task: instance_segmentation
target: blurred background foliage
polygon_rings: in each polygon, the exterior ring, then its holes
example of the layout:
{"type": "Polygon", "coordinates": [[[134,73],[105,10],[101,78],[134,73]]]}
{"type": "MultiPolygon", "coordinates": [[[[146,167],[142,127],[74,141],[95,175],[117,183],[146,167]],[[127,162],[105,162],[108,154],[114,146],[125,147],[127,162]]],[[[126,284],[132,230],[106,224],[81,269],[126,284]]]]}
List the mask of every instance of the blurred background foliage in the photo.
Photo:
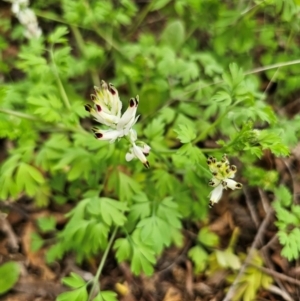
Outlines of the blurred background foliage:
{"type": "MultiPolygon", "coordinates": [[[[142,271],[151,274],[157,257],[171,244],[182,245],[184,238],[180,229],[194,223],[208,224],[208,196],[211,189],[206,185],[210,177],[206,164],[207,155],[221,156],[225,152],[233,157],[243,183],[273,192],[280,181],[278,172],[254,165],[267,149],[277,156],[286,156],[300,139],[300,119],[294,109],[294,99],[299,97],[300,73],[299,21],[300,7],[296,0],[236,1],[202,0],[112,1],[35,0],[30,5],[38,19],[43,34],[38,38],[27,39],[24,35],[24,28],[12,14],[10,3],[2,4],[0,23],[0,127],[1,147],[0,199],[12,201],[28,198],[38,207],[53,207],[68,213],[69,221],[64,227],[56,227],[56,221],[40,221],[41,230],[54,231],[57,242],[47,253],[48,262],[61,258],[65,252],[75,250],[79,261],[105,250],[114,227],[118,226],[118,238],[114,246],[118,261],[130,260],[133,273],[138,274],[142,271]],[[118,89],[125,108],[128,98],[140,95],[138,112],[141,116],[136,127],[138,133],[152,147],[149,159],[151,169],[147,170],[137,161],[125,162],[126,143],[122,141],[112,144],[95,140],[89,130],[94,124],[83,107],[88,102],[94,85],[99,86],[102,79],[115,85],[118,89]]],[[[198,274],[209,264],[208,255],[220,242],[208,231],[208,239],[203,238],[201,226],[194,247],[189,252],[198,274]]],[[[284,205],[280,192],[274,210],[282,212],[284,205]]],[[[285,251],[284,255],[290,259],[298,258],[300,249],[292,252],[285,251]]],[[[281,217],[280,231],[290,231],[285,220],[281,217]]],[[[37,233],[35,240],[37,248],[43,245],[43,239],[37,233]]],[[[298,208],[291,225],[299,227],[298,208]]],[[[233,194],[235,201],[243,200],[240,191],[233,194]]],[[[289,239],[281,234],[283,245],[289,239]]]]}

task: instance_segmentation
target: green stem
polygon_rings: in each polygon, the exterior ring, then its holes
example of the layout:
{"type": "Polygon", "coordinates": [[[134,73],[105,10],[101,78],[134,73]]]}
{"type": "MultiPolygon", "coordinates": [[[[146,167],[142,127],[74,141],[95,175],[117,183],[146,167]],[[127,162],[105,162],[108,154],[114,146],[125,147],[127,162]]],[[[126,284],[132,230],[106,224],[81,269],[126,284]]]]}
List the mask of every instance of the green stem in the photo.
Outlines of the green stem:
{"type": "Polygon", "coordinates": [[[157,1],[153,0],[154,1],[149,1],[148,5],[146,6],[145,7],[142,11],[138,16],[137,20],[134,23],[133,27],[132,27],[128,36],[129,38],[132,34],[136,33],[135,32],[146,17],[151,10],[153,6],[157,1]]]}
{"type": "Polygon", "coordinates": [[[64,103],[67,109],[70,110],[71,108],[71,106],[69,100],[62,83],[60,78],[58,72],[55,62],[52,49],[50,51],[51,59],[54,68],[53,72],[59,88],[60,93],[62,97],[64,103]]]}
{"type": "MultiPolygon", "coordinates": [[[[44,121],[45,120],[39,119],[39,118],[32,115],[7,109],[0,108],[0,113],[2,113],[21,118],[33,121],[35,121],[51,125],[52,124],[44,121]]],[[[55,126],[52,125],[49,129],[47,127],[42,129],[43,131],[52,132],[57,131],[55,130],[63,131],[67,131],[81,133],[89,135],[89,133],[82,128],[80,127],[67,127],[62,124],[55,124],[55,126]]]]}
{"type": "Polygon", "coordinates": [[[107,247],[102,257],[97,271],[93,281],[93,285],[90,292],[89,296],[88,301],[91,301],[95,290],[98,284],[99,286],[99,283],[98,282],[106,260],[109,252],[111,248],[113,242],[117,233],[118,227],[116,227],[113,232],[110,239],[107,247]]]}
{"type": "Polygon", "coordinates": [[[229,242],[227,249],[233,249],[236,244],[238,238],[240,233],[240,228],[236,227],[235,227],[229,242]]]}
{"type": "Polygon", "coordinates": [[[224,113],[220,116],[205,130],[196,138],[193,142],[194,145],[200,141],[204,139],[205,139],[212,129],[216,127],[223,119],[227,114],[228,113],[228,109],[226,109],[224,113]]]}
{"type": "MultiPolygon", "coordinates": [[[[83,56],[85,56],[85,43],[80,32],[80,31],[77,26],[71,26],[71,29],[73,33],[79,49],[83,56]]],[[[100,87],[100,81],[99,79],[96,71],[95,68],[91,68],[91,70],[90,70],[93,83],[97,86],[100,87]]]]}
{"type": "Polygon", "coordinates": [[[38,118],[32,115],[24,113],[18,112],[12,110],[0,108],[0,112],[10,115],[25,119],[34,121],[38,121],[42,122],[43,121],[38,118]]]}
{"type": "Polygon", "coordinates": [[[160,154],[160,152],[155,150],[156,149],[151,148],[151,151],[165,163],[170,170],[172,170],[173,167],[171,163],[170,165],[170,163],[165,157],[160,154]]]}
{"type": "MultiPolygon", "coordinates": [[[[95,25],[93,23],[93,29],[107,44],[116,50],[120,53],[122,54],[121,49],[120,51],[119,45],[116,44],[112,37],[108,36],[105,32],[100,29],[95,25]]],[[[86,8],[87,9],[89,14],[92,16],[94,15],[94,13],[90,6],[88,1],[84,1],[84,4],[86,8]]]]}

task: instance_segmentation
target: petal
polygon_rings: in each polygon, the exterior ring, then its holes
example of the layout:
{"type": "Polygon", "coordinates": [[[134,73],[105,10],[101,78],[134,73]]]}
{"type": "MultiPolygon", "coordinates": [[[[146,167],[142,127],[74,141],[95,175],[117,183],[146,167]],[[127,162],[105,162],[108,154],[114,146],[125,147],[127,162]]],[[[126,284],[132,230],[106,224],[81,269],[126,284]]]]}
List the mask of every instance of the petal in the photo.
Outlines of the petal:
{"type": "Polygon", "coordinates": [[[121,116],[122,102],[120,101],[117,89],[110,83],[109,82],[108,90],[109,90],[112,107],[111,106],[112,113],[116,115],[120,118],[121,116]]]}
{"type": "Polygon", "coordinates": [[[92,95],[92,99],[96,105],[100,105],[102,109],[105,113],[111,114],[120,118],[121,114],[122,102],[120,101],[117,89],[111,84],[107,85],[107,83],[106,82],[102,80],[101,84],[101,88],[94,86],[96,95],[92,95]]]}
{"type": "MultiPolygon", "coordinates": [[[[131,161],[135,156],[131,153],[133,152],[128,152],[130,153],[126,153],[125,158],[127,162],[131,161]]],[[[132,150],[133,149],[129,150],[132,151],[132,150]]]]}
{"type": "Polygon", "coordinates": [[[95,136],[98,140],[109,141],[112,143],[118,138],[123,136],[123,133],[117,130],[109,130],[93,129],[95,136]]]}
{"type": "Polygon", "coordinates": [[[208,184],[210,185],[208,186],[214,187],[218,186],[221,182],[222,181],[218,179],[214,177],[214,178],[211,179],[208,184]]]}
{"type": "Polygon", "coordinates": [[[142,151],[144,154],[145,155],[147,156],[150,152],[151,148],[149,145],[145,144],[144,145],[142,151]]]}
{"type": "Polygon", "coordinates": [[[135,98],[131,98],[129,102],[129,105],[126,111],[125,111],[117,125],[117,129],[130,128],[133,126],[137,119],[135,117],[138,105],[138,96],[135,98]]]}
{"type": "Polygon", "coordinates": [[[222,196],[223,191],[223,187],[220,183],[220,185],[216,186],[212,192],[210,194],[210,205],[212,206],[217,203],[218,203],[222,196]]]}
{"type": "Polygon", "coordinates": [[[141,147],[140,147],[135,144],[133,144],[132,149],[133,155],[137,158],[143,163],[145,167],[149,168],[149,162],[148,162],[146,157],[143,152],[141,147]]]}
{"type": "Polygon", "coordinates": [[[224,179],[222,185],[223,183],[225,190],[227,187],[233,190],[237,189],[241,189],[242,188],[242,184],[235,181],[231,179],[224,179]]]}
{"type": "Polygon", "coordinates": [[[234,177],[236,173],[237,169],[235,165],[230,165],[232,166],[228,167],[226,171],[228,171],[227,174],[228,174],[228,178],[234,178],[234,177]]]}
{"type": "Polygon", "coordinates": [[[110,126],[115,127],[119,120],[118,116],[114,115],[110,113],[105,112],[99,104],[95,104],[95,109],[93,114],[91,113],[96,119],[99,122],[106,125],[110,126]]]}

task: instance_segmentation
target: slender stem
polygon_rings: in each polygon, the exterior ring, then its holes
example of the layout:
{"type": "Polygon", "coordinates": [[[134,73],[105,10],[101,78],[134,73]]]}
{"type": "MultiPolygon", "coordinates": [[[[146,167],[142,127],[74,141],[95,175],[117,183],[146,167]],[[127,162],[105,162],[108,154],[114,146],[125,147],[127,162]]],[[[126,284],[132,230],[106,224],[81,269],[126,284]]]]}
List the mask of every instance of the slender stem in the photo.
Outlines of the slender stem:
{"type": "Polygon", "coordinates": [[[25,119],[31,120],[34,121],[41,121],[41,122],[43,121],[38,118],[32,115],[24,113],[18,112],[12,110],[0,108],[0,112],[10,115],[25,119]]]}
{"type": "Polygon", "coordinates": [[[198,142],[202,140],[207,137],[207,136],[211,130],[217,126],[227,114],[228,112],[228,108],[224,113],[219,116],[212,124],[197,137],[193,142],[194,145],[198,142]]]}
{"type": "Polygon", "coordinates": [[[113,232],[110,239],[106,249],[102,257],[97,271],[93,281],[93,285],[90,292],[89,296],[88,301],[91,301],[95,290],[97,285],[99,285],[98,282],[99,278],[103,268],[109,252],[111,248],[113,242],[117,233],[118,227],[116,227],[113,232]]]}
{"type": "Polygon", "coordinates": [[[67,107],[70,111],[71,107],[68,97],[66,93],[63,85],[57,73],[56,75],[57,81],[59,88],[60,92],[66,107],[67,107]]]}
{"type": "Polygon", "coordinates": [[[293,65],[300,64],[300,59],[296,60],[295,60],[287,62],[279,63],[263,67],[254,69],[250,71],[245,72],[244,74],[247,75],[253,74],[269,70],[279,68],[288,66],[293,65]]]}
{"type": "Polygon", "coordinates": [[[0,113],[8,114],[9,115],[14,116],[25,119],[39,122],[52,125],[50,128],[51,129],[43,128],[43,132],[44,131],[52,132],[57,130],[61,131],[65,131],[76,132],[89,135],[89,133],[82,128],[80,127],[67,127],[62,124],[55,124],[55,126],[54,126],[50,123],[48,123],[41,119],[32,115],[7,109],[0,108],[0,113]]]}
{"type": "Polygon", "coordinates": [[[60,93],[62,97],[64,103],[67,109],[71,110],[71,106],[68,97],[66,93],[63,85],[59,76],[57,68],[55,62],[52,49],[50,51],[51,59],[54,68],[53,72],[59,88],[60,93]]]}
{"type": "MultiPolygon", "coordinates": [[[[102,29],[98,28],[98,26],[94,24],[93,23],[92,27],[95,32],[110,46],[116,50],[120,53],[122,54],[121,49],[120,49],[118,44],[114,41],[112,37],[108,36],[102,29]]],[[[84,1],[84,4],[90,15],[93,16],[94,14],[93,10],[92,10],[88,1],[84,1]]]]}
{"type": "MultiPolygon", "coordinates": [[[[80,31],[77,26],[71,26],[72,31],[75,37],[75,39],[77,43],[79,49],[83,56],[85,56],[85,43],[83,39],[80,31]]],[[[90,70],[93,83],[97,86],[100,87],[100,81],[99,79],[96,71],[95,68],[91,68],[91,70],[90,70]]]]}
{"type": "Polygon", "coordinates": [[[235,227],[233,231],[232,235],[230,239],[229,245],[228,245],[227,249],[233,249],[236,244],[238,238],[240,234],[240,229],[239,227],[235,227]]]}
{"type": "Polygon", "coordinates": [[[170,163],[165,157],[160,154],[160,151],[156,151],[156,150],[152,148],[151,151],[163,161],[164,161],[164,162],[171,171],[173,167],[171,163],[170,165],[170,163]]]}
{"type": "Polygon", "coordinates": [[[136,33],[135,32],[146,17],[151,10],[153,6],[156,2],[156,0],[152,0],[154,1],[149,1],[148,5],[146,6],[145,7],[140,14],[139,14],[137,19],[130,31],[129,36],[129,38],[132,34],[136,33]]]}

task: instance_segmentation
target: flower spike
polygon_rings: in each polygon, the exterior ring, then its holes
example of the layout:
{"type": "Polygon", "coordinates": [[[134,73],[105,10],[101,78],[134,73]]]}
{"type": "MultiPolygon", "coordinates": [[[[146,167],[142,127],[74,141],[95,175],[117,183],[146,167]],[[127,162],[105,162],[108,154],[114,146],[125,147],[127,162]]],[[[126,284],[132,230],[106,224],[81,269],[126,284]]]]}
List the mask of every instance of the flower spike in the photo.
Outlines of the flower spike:
{"type": "Polygon", "coordinates": [[[135,158],[139,159],[143,163],[145,167],[149,168],[149,163],[146,158],[149,154],[151,147],[141,141],[137,141],[137,137],[136,133],[132,128],[139,118],[136,114],[139,102],[139,97],[130,98],[128,107],[125,112],[121,116],[122,103],[119,98],[118,90],[110,83],[108,84],[102,80],[100,88],[94,87],[96,93],[91,95],[94,106],[88,105],[90,104],[85,105],[85,110],[91,114],[98,122],[108,127],[108,129],[91,128],[95,136],[99,140],[108,141],[112,143],[123,137],[128,137],[128,141],[130,142],[131,146],[125,157],[128,162],[135,158]]]}
{"type": "Polygon", "coordinates": [[[233,179],[237,170],[235,165],[230,166],[229,161],[227,155],[223,155],[222,160],[218,162],[215,158],[211,157],[208,158],[207,161],[208,166],[213,176],[213,178],[209,181],[208,185],[215,188],[212,191],[209,196],[210,196],[209,207],[212,208],[214,204],[218,203],[222,196],[223,190],[229,188],[233,190],[242,188],[242,184],[237,182],[233,179]]]}

